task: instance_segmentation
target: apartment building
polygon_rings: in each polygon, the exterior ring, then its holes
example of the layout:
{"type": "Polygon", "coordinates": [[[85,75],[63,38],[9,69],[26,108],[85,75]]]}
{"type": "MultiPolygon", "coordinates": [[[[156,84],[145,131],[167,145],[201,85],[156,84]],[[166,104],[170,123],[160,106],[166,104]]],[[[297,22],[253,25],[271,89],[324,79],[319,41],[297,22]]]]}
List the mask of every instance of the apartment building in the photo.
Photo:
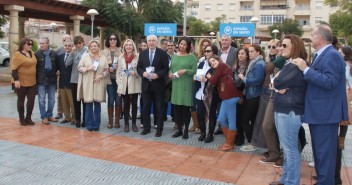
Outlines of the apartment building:
{"type": "Polygon", "coordinates": [[[324,4],[324,0],[221,0],[217,1],[211,0],[187,0],[187,14],[193,16],[208,23],[215,19],[213,18],[219,17],[223,14],[227,15],[225,23],[231,23],[248,22],[252,17],[256,17],[260,20],[256,24],[257,30],[256,35],[260,37],[270,37],[266,28],[274,23],[281,22],[286,18],[290,18],[299,21],[304,31],[303,37],[309,38],[311,32],[315,25],[319,24],[322,21],[328,22],[330,14],[335,12],[338,8],[332,8],[324,4]]]}

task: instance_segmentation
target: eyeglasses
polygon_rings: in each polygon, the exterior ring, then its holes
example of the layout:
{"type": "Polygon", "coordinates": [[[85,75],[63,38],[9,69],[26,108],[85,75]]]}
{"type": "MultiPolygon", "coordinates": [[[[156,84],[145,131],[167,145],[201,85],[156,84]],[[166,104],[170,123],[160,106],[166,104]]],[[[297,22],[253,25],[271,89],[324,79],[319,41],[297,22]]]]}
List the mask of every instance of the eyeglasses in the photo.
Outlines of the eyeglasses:
{"type": "Polygon", "coordinates": [[[288,46],[286,44],[282,44],[282,47],[285,48],[288,46]]]}
{"type": "Polygon", "coordinates": [[[205,53],[209,53],[213,51],[211,50],[205,50],[205,53]]]}
{"type": "Polygon", "coordinates": [[[25,43],[29,46],[33,46],[33,43],[25,43]]]}
{"type": "Polygon", "coordinates": [[[116,38],[109,38],[109,41],[116,41],[118,39],[116,38]]]}
{"type": "Polygon", "coordinates": [[[166,45],[169,47],[173,47],[175,45],[166,45]]]}
{"type": "Polygon", "coordinates": [[[272,46],[270,45],[269,44],[268,49],[276,49],[276,46],[272,46]]]}

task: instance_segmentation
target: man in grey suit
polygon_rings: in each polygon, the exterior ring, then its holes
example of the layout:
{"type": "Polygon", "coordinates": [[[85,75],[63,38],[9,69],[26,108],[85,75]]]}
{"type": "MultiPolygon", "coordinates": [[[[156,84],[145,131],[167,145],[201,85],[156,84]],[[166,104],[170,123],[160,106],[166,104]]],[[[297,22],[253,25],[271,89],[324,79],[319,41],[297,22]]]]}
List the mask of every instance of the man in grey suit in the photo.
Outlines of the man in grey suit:
{"type": "Polygon", "coordinates": [[[235,60],[238,49],[234,47],[231,46],[231,38],[229,35],[225,34],[223,34],[221,40],[221,48],[218,52],[218,56],[221,57],[222,60],[232,68],[234,64],[234,60],[235,60]]]}
{"type": "MultiPolygon", "coordinates": [[[[221,40],[221,49],[219,50],[217,55],[220,57],[221,57],[222,61],[229,65],[232,69],[234,64],[234,63],[238,49],[234,47],[231,46],[231,38],[229,35],[225,34],[223,34],[221,40]]],[[[214,133],[216,135],[222,134],[220,124],[218,128],[214,133]]]]}

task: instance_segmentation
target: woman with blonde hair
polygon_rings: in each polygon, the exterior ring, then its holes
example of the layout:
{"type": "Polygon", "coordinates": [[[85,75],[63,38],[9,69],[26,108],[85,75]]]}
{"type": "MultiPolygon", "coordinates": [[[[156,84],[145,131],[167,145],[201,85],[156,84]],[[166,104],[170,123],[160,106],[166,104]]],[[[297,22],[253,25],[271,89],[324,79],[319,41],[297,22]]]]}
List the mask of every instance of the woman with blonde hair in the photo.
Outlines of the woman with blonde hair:
{"type": "Polygon", "coordinates": [[[77,93],[77,100],[83,100],[86,104],[86,108],[85,121],[88,131],[99,131],[101,120],[101,102],[106,102],[106,89],[109,82],[109,68],[107,60],[100,49],[100,45],[97,40],[93,40],[89,42],[88,47],[89,53],[83,55],[81,60],[77,68],[80,74],[79,75],[77,93]]]}
{"type": "Polygon", "coordinates": [[[136,125],[137,110],[138,94],[141,93],[141,84],[142,82],[140,77],[137,73],[137,67],[138,59],[139,55],[138,55],[136,46],[133,40],[128,39],[124,41],[122,49],[122,54],[119,59],[120,63],[118,66],[116,74],[116,81],[118,85],[117,93],[122,95],[123,100],[124,104],[124,117],[125,125],[124,132],[129,132],[129,115],[130,105],[132,101],[132,129],[134,132],[138,132],[138,129],[136,125]]]}

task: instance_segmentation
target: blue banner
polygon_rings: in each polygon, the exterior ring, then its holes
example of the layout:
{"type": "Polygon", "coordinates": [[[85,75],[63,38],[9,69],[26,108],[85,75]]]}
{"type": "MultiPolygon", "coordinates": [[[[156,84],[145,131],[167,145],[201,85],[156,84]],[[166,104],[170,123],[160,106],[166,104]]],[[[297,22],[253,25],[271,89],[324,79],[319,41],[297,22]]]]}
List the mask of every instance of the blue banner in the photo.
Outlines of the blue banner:
{"type": "Polygon", "coordinates": [[[255,35],[255,24],[253,23],[231,23],[227,24],[220,24],[220,36],[224,34],[226,34],[232,37],[251,37],[255,35]]]}
{"type": "Polygon", "coordinates": [[[177,27],[176,23],[164,23],[158,24],[160,23],[146,23],[144,26],[144,35],[146,36],[150,35],[163,36],[177,36],[177,27]]]}

